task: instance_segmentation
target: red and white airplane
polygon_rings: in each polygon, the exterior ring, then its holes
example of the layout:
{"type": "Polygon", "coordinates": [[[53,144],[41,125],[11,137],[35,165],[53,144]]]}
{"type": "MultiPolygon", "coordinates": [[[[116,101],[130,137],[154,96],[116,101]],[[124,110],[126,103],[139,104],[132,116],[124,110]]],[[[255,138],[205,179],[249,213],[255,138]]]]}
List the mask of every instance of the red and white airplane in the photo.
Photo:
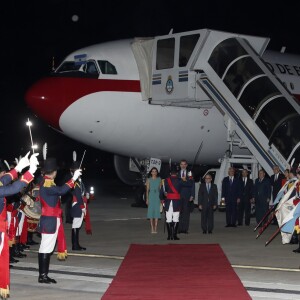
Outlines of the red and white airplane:
{"type": "MultiPolygon", "coordinates": [[[[36,114],[50,125],[67,136],[98,149],[114,153],[117,174],[127,183],[134,183],[137,177],[129,171],[129,157],[134,157],[138,161],[154,157],[162,160],[162,162],[175,161],[185,158],[188,162],[197,164],[216,165],[229,146],[228,142],[232,139],[232,151],[236,154],[254,152],[260,153],[268,146],[258,139],[262,132],[269,144],[274,143],[279,150],[280,159],[289,162],[297,153],[300,134],[294,132],[299,123],[300,77],[300,56],[265,50],[270,39],[203,29],[188,32],[176,33],[150,38],[121,40],[103,43],[84,48],[71,53],[49,77],[42,79],[29,88],[25,96],[27,103],[36,114]],[[233,101],[243,104],[245,111],[235,112],[225,111],[215,100],[215,90],[208,91],[200,82],[203,76],[209,79],[209,88],[213,87],[234,107],[233,101]],[[236,142],[237,133],[236,126],[230,131],[228,119],[236,121],[233,116],[239,112],[239,120],[245,120],[248,129],[240,134],[241,142],[236,142]],[[254,150],[247,144],[242,142],[249,132],[253,135],[249,142],[258,140],[258,144],[254,150]],[[253,100],[249,89],[255,85],[256,94],[259,100],[253,100]],[[293,100],[285,105],[282,96],[291,96],[293,100]],[[286,149],[286,139],[292,135],[294,140],[290,141],[291,145],[286,149]],[[250,116],[255,124],[251,125],[246,119],[250,116]],[[266,111],[271,112],[268,116],[263,115],[266,111]],[[227,86],[220,85],[221,81],[227,86]]],[[[262,154],[270,166],[274,163],[278,164],[274,154],[262,154]]]]}

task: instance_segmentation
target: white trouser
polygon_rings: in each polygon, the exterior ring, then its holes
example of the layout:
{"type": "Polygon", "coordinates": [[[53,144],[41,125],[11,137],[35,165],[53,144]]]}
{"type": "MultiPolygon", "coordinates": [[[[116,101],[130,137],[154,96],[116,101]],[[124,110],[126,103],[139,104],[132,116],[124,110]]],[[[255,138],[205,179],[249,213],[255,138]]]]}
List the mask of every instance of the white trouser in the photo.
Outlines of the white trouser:
{"type": "Polygon", "coordinates": [[[8,229],[10,227],[11,221],[11,212],[7,211],[7,221],[8,229]]]}
{"type": "Polygon", "coordinates": [[[179,222],[179,216],[180,212],[179,211],[175,212],[173,210],[173,201],[171,201],[169,207],[168,211],[166,211],[166,221],[167,223],[171,223],[173,221],[175,223],[179,222]]]}
{"type": "Polygon", "coordinates": [[[16,235],[16,236],[20,236],[22,233],[24,222],[25,218],[25,214],[24,212],[20,210],[18,213],[18,217],[20,213],[20,215],[21,215],[19,223],[17,228],[16,235]]]}
{"type": "Polygon", "coordinates": [[[82,224],[83,220],[84,214],[82,213],[80,218],[73,218],[72,227],[72,229],[76,228],[80,228],[82,224]]]}
{"type": "Polygon", "coordinates": [[[58,234],[58,230],[60,226],[60,218],[57,218],[57,225],[55,233],[51,234],[42,233],[41,236],[42,236],[41,241],[40,247],[39,249],[39,253],[52,253],[54,249],[56,242],[58,234]]]}
{"type": "Polygon", "coordinates": [[[5,232],[4,234],[4,232],[0,232],[1,237],[0,242],[0,255],[1,255],[4,245],[5,232]]]}

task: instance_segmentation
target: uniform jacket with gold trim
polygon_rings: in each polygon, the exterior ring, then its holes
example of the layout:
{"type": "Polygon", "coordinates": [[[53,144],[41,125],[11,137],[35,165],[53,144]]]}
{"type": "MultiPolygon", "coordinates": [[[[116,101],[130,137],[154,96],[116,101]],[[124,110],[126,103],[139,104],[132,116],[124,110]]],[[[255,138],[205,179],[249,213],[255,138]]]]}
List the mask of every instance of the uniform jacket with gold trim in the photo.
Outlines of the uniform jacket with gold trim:
{"type": "Polygon", "coordinates": [[[70,180],[62,186],[56,186],[53,179],[51,179],[46,176],[44,176],[40,186],[39,195],[39,199],[42,205],[42,212],[39,223],[38,227],[38,231],[41,233],[52,234],[56,232],[57,222],[57,217],[51,216],[47,216],[43,215],[43,201],[50,207],[54,209],[56,206],[60,207],[60,196],[66,194],[70,189],[74,187],[74,184],[72,180],[70,180]]]}
{"type": "Polygon", "coordinates": [[[73,189],[72,192],[73,199],[72,200],[71,217],[74,218],[80,218],[82,214],[82,209],[84,208],[84,204],[83,195],[85,193],[85,189],[83,183],[78,181],[76,181],[73,189]]]}

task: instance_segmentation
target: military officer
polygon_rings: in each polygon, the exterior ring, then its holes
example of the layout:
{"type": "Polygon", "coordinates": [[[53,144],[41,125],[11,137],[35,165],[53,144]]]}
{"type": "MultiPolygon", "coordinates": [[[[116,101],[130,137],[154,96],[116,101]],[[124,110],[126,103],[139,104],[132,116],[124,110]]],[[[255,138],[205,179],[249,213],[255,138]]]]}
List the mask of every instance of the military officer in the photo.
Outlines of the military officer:
{"type": "Polygon", "coordinates": [[[177,173],[176,167],[172,166],[171,171],[170,177],[166,178],[161,188],[161,197],[165,212],[166,212],[166,223],[168,234],[167,240],[180,240],[177,236],[181,204],[181,197],[180,193],[183,186],[186,187],[190,186],[194,183],[190,180],[178,178],[177,173]]]}
{"type": "Polygon", "coordinates": [[[0,297],[6,299],[9,295],[9,253],[8,246],[7,225],[6,202],[5,197],[15,194],[19,192],[27,185],[33,180],[33,175],[37,168],[38,162],[36,157],[38,153],[32,155],[29,160],[28,156],[30,152],[28,152],[26,156],[22,158],[14,169],[3,175],[3,169],[0,165],[0,171],[1,175],[0,182],[0,297]],[[13,180],[17,179],[18,173],[28,166],[30,166],[28,171],[18,180],[11,184],[9,183],[13,180]]]}
{"type": "Polygon", "coordinates": [[[39,271],[38,283],[56,283],[56,281],[48,276],[50,260],[50,257],[54,249],[57,239],[58,243],[58,260],[65,260],[67,256],[66,246],[62,218],[62,210],[60,206],[60,196],[66,193],[74,187],[74,183],[81,174],[81,170],[76,170],[72,178],[62,186],[56,186],[54,180],[57,174],[57,166],[56,159],[51,157],[44,160],[43,172],[44,176],[40,185],[39,196],[39,200],[41,201],[42,211],[39,224],[38,229],[42,237],[38,255],[39,271]]]}
{"type": "MultiPolygon", "coordinates": [[[[79,177],[75,183],[74,188],[72,191],[72,205],[71,212],[70,214],[73,219],[72,226],[72,250],[86,250],[86,248],[79,245],[79,232],[83,222],[83,220],[86,214],[86,202],[88,201],[84,201],[84,196],[85,198],[89,197],[87,193],[86,192],[85,187],[82,181],[81,177],[79,177]]],[[[74,161],[70,169],[72,175],[74,176],[74,173],[77,168],[78,170],[80,165],[78,161],[74,161]]]]}

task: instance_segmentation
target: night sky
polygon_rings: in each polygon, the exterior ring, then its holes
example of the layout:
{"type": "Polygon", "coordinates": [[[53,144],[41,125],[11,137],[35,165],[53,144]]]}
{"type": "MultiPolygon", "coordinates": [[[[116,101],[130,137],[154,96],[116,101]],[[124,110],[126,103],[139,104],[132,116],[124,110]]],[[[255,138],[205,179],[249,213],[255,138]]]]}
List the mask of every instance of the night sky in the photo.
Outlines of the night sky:
{"type": "Polygon", "coordinates": [[[279,50],[283,46],[287,47],[286,52],[300,53],[299,33],[300,29],[300,5],[299,1],[284,1],[279,4],[271,1],[175,1],[164,0],[138,1],[52,0],[37,0],[17,1],[12,0],[1,3],[0,18],[1,42],[1,65],[2,69],[0,85],[1,109],[1,126],[0,130],[1,144],[0,157],[11,160],[15,157],[26,153],[30,147],[29,131],[25,124],[28,117],[35,123],[32,129],[34,141],[41,145],[47,141],[50,155],[62,159],[67,155],[71,161],[73,150],[77,150],[80,154],[87,148],[90,159],[111,160],[112,155],[92,149],[63,136],[47,126],[44,122],[34,117],[24,102],[24,95],[26,90],[32,83],[45,76],[51,71],[52,57],[55,57],[56,67],[66,55],[79,48],[93,44],[116,39],[162,35],[166,34],[173,28],[174,32],[178,32],[205,28],[271,37],[270,49],[279,50]],[[77,22],[71,21],[74,14],[79,17],[77,22]]]}

